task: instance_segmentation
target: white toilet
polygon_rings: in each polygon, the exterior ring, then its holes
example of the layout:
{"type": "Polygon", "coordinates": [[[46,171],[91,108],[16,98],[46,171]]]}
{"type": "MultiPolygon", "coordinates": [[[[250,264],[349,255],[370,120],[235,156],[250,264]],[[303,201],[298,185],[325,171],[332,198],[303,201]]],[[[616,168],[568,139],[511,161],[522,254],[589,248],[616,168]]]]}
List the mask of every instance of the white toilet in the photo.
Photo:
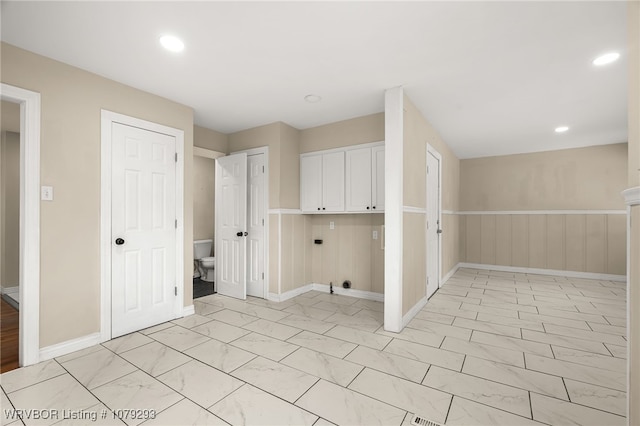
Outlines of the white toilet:
{"type": "MultiPolygon", "coordinates": [[[[210,238],[205,240],[194,240],[194,255],[201,281],[211,282],[215,282],[215,257],[210,256],[213,242],[210,238]]],[[[196,277],[194,273],[194,278],[196,277]]]]}

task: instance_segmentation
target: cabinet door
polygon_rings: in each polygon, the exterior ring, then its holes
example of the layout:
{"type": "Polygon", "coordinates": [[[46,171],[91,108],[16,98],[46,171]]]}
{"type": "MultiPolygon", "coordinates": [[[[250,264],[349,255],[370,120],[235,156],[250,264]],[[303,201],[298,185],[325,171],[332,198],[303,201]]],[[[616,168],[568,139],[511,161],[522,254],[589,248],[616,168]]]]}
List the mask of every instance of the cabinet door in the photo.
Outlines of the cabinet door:
{"type": "Polygon", "coordinates": [[[337,152],[322,155],[322,211],[329,212],[344,212],[345,202],[345,152],[337,152]]]}
{"type": "Polygon", "coordinates": [[[346,151],[346,211],[355,212],[366,212],[371,211],[372,187],[372,148],[362,148],[346,151]]]}
{"type": "Polygon", "coordinates": [[[322,207],[322,155],[312,155],[302,157],[300,166],[301,178],[300,186],[301,190],[300,198],[301,202],[301,210],[305,212],[318,212],[322,207]]]}
{"type": "Polygon", "coordinates": [[[372,207],[373,211],[384,211],[385,203],[385,146],[379,146],[372,148],[372,192],[371,190],[372,197],[372,207]]]}

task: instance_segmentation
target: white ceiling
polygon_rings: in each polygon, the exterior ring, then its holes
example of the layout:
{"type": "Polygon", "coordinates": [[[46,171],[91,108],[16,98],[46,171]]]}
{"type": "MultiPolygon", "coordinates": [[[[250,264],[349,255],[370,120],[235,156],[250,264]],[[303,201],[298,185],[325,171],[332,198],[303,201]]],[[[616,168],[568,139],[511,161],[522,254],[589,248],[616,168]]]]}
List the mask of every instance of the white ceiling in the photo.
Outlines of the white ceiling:
{"type": "Polygon", "coordinates": [[[384,111],[384,90],[400,85],[460,158],[549,150],[627,141],[626,2],[178,2],[2,2],[1,39],[9,43],[193,107],[197,125],[229,133],[281,120],[299,129],[384,111]],[[158,38],[167,32],[183,38],[186,48],[182,53],[172,54],[159,47],[158,38]],[[590,64],[596,56],[614,50],[623,54],[618,62],[598,69],[590,64]],[[307,93],[321,95],[322,101],[313,105],[302,100],[307,93]],[[552,130],[563,123],[572,129],[561,136],[552,130]]]}

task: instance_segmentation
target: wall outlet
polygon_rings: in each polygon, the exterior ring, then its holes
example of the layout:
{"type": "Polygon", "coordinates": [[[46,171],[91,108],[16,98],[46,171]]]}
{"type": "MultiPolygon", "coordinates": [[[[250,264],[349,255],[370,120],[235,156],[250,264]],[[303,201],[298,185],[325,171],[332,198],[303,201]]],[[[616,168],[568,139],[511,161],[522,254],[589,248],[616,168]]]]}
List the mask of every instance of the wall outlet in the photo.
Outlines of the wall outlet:
{"type": "Polygon", "coordinates": [[[329,224],[330,229],[333,230],[335,229],[335,223],[334,221],[330,221],[329,224]]]}
{"type": "Polygon", "coordinates": [[[52,201],[53,199],[53,187],[49,186],[41,186],[41,200],[46,201],[52,201]]]}
{"type": "Polygon", "coordinates": [[[373,230],[373,240],[377,240],[378,238],[378,232],[377,230],[373,230]]]}

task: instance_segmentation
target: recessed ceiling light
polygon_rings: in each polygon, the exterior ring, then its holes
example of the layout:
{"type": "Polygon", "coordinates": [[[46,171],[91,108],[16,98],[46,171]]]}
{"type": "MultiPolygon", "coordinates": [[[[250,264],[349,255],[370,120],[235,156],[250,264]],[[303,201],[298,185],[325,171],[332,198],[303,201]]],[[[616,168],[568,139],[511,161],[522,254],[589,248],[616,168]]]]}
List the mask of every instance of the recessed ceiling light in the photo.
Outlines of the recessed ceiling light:
{"type": "Polygon", "coordinates": [[[322,98],[321,97],[317,95],[309,94],[304,97],[304,100],[309,103],[315,103],[319,102],[322,98]]]}
{"type": "Polygon", "coordinates": [[[593,60],[593,65],[600,66],[606,65],[616,61],[620,56],[621,55],[617,52],[611,52],[600,56],[593,60]]]}
{"type": "Polygon", "coordinates": [[[563,133],[569,130],[569,127],[567,126],[560,126],[556,128],[555,127],[555,132],[558,133],[563,133]]]}
{"type": "Polygon", "coordinates": [[[160,38],[160,44],[166,49],[173,52],[181,52],[184,48],[184,43],[178,38],[174,36],[170,35],[165,35],[160,38]]]}

